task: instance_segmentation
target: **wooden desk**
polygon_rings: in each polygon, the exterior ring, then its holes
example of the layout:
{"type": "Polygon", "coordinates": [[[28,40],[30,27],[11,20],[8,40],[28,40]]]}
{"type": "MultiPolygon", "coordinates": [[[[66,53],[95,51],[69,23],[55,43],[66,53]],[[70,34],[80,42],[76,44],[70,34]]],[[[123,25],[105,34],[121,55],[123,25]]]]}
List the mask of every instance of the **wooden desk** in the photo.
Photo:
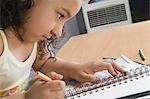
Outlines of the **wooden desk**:
{"type": "Polygon", "coordinates": [[[76,36],[71,38],[60,50],[57,54],[57,56],[70,61],[85,62],[92,60],[95,60],[104,56],[110,57],[115,56],[119,56],[122,54],[123,54],[134,60],[139,61],[145,63],[150,63],[150,20],[148,21],[146,21],[129,25],[118,27],[97,32],[83,35],[76,36]],[[141,49],[142,49],[145,54],[146,57],[146,61],[141,61],[141,58],[139,57],[138,50],[141,49]]]}

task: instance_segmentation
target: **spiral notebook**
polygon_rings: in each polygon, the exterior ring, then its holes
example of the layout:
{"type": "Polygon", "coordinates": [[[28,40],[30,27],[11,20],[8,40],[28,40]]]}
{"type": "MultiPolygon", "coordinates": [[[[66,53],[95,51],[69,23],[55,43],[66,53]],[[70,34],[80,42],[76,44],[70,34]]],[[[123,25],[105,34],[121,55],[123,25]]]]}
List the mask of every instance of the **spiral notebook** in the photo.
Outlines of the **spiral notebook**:
{"type": "Polygon", "coordinates": [[[94,75],[104,79],[91,83],[86,83],[79,85],[72,85],[67,87],[65,91],[65,99],[104,99],[130,99],[141,98],[146,99],[143,97],[149,97],[150,99],[150,67],[145,65],[141,64],[135,62],[123,55],[122,56],[116,59],[115,61],[127,71],[128,71],[129,75],[120,74],[115,77],[112,77],[106,70],[104,71],[98,72],[94,75]]]}

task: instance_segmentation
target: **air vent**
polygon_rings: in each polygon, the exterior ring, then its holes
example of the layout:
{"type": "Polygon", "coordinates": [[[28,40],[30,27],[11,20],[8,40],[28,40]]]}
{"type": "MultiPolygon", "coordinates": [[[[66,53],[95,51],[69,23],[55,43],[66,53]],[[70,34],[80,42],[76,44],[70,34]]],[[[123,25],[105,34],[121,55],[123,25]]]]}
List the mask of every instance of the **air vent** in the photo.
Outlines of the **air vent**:
{"type": "Polygon", "coordinates": [[[90,28],[99,26],[109,24],[118,22],[127,20],[127,17],[125,8],[125,4],[119,4],[121,5],[110,6],[112,7],[103,8],[87,12],[90,25],[90,28]]]}
{"type": "Polygon", "coordinates": [[[108,28],[115,26],[119,26],[127,24],[131,24],[132,22],[132,18],[130,10],[129,1],[127,0],[103,0],[95,3],[89,4],[84,3],[82,7],[83,13],[84,18],[86,26],[88,32],[93,32],[99,30],[100,30],[108,28]]]}

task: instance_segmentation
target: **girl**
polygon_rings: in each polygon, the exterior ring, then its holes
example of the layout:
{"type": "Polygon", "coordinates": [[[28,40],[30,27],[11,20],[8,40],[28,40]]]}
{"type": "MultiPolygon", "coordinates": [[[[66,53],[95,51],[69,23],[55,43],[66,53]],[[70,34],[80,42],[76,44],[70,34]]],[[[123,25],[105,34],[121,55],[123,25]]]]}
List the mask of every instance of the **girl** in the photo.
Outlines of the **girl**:
{"type": "Polygon", "coordinates": [[[54,40],[62,35],[64,23],[76,14],[79,10],[82,4],[82,0],[1,0],[1,26],[2,30],[0,32],[0,97],[4,97],[1,99],[60,99],[64,99],[64,93],[65,83],[61,80],[64,75],[64,79],[74,79],[80,82],[93,81],[97,79],[94,75],[95,71],[108,70],[114,77],[119,72],[124,72],[124,70],[118,66],[115,62],[111,61],[104,61],[99,60],[86,63],[82,64],[81,63],[69,62],[59,58],[55,57],[54,56],[49,46],[54,40]],[[40,71],[48,75],[53,80],[48,82],[37,80],[28,91],[23,92],[23,87],[30,74],[31,67],[36,71],[40,71]]]}

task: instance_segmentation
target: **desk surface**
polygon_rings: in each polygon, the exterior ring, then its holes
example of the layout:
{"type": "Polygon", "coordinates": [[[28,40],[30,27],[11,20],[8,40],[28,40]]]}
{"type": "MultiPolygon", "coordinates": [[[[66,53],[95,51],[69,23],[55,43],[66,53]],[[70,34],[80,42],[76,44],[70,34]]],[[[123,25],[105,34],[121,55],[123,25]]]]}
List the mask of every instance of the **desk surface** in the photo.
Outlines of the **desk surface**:
{"type": "Polygon", "coordinates": [[[86,62],[91,60],[95,60],[103,57],[103,56],[107,57],[111,57],[115,56],[115,57],[119,56],[123,54],[134,60],[145,63],[150,63],[150,20],[148,21],[146,21],[129,25],[118,27],[101,31],[88,34],[81,35],[72,37],[59,51],[57,54],[57,56],[70,61],[82,62],[86,62]],[[141,58],[140,58],[138,53],[139,49],[142,49],[145,54],[146,58],[146,60],[145,61],[141,61],[141,58]]]}

